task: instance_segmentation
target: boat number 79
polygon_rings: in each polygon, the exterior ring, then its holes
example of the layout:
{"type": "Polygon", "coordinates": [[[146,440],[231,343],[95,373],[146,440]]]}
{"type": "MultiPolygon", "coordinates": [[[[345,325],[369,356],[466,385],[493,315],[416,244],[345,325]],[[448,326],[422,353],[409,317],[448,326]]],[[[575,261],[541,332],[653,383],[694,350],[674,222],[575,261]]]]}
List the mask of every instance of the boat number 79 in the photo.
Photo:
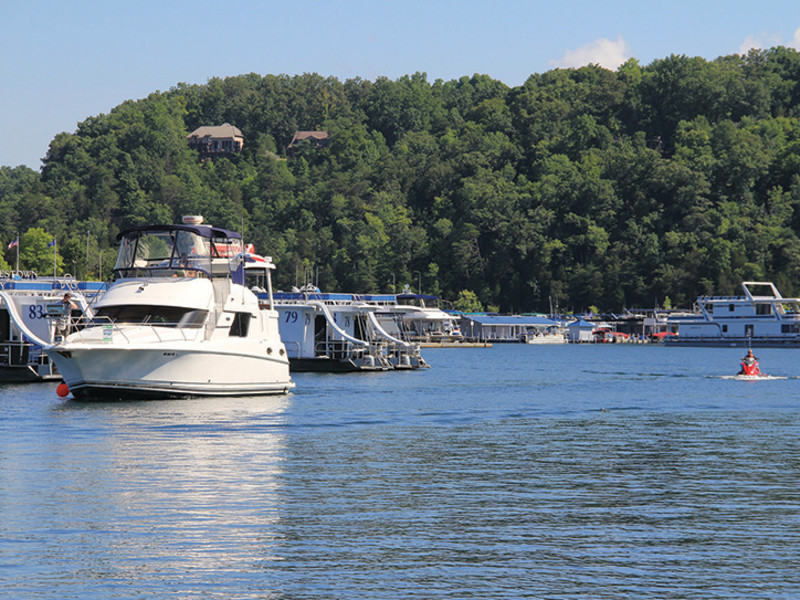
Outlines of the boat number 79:
{"type": "Polygon", "coordinates": [[[286,316],[285,322],[288,323],[296,323],[298,319],[298,315],[299,316],[297,311],[287,311],[286,314],[285,312],[286,316]]]}

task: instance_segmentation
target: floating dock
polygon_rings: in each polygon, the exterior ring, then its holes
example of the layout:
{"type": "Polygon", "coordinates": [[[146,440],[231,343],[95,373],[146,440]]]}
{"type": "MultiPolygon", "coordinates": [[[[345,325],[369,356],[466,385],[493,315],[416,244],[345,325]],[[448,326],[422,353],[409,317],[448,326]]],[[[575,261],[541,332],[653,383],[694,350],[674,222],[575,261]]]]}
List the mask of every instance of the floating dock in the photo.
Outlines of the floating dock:
{"type": "Polygon", "coordinates": [[[420,347],[425,348],[488,348],[492,347],[492,343],[486,342],[465,342],[454,341],[450,342],[423,342],[419,343],[420,347]]]}

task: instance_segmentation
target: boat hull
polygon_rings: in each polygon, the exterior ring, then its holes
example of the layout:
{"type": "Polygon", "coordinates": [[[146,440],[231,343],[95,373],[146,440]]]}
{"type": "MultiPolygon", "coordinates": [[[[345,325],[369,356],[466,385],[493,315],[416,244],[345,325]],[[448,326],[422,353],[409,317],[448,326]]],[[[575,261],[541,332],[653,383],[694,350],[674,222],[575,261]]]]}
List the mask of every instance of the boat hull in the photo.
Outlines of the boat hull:
{"type": "Polygon", "coordinates": [[[556,336],[549,336],[529,337],[524,340],[524,343],[535,345],[541,345],[564,344],[568,341],[566,337],[562,335],[556,336]]]}
{"type": "Polygon", "coordinates": [[[31,364],[26,365],[0,366],[0,383],[15,383],[40,382],[50,380],[56,380],[60,378],[60,375],[52,372],[48,369],[38,370],[37,365],[31,364]]]}
{"type": "Polygon", "coordinates": [[[290,358],[290,368],[292,372],[319,372],[336,373],[370,371],[385,371],[389,368],[383,365],[375,366],[358,365],[353,359],[337,359],[322,357],[316,358],[290,358]]]}
{"type": "Polygon", "coordinates": [[[141,399],[285,394],[294,387],[289,376],[288,361],[285,356],[275,357],[253,353],[227,352],[214,349],[111,347],[93,347],[60,346],[48,351],[74,397],[82,399],[141,399]]]}
{"type": "Polygon", "coordinates": [[[697,347],[741,347],[745,348],[749,347],[758,348],[795,348],[800,347],[800,338],[793,336],[789,336],[782,338],[733,337],[698,337],[694,338],[690,337],[680,338],[680,336],[676,336],[664,339],[664,346],[697,347]]]}

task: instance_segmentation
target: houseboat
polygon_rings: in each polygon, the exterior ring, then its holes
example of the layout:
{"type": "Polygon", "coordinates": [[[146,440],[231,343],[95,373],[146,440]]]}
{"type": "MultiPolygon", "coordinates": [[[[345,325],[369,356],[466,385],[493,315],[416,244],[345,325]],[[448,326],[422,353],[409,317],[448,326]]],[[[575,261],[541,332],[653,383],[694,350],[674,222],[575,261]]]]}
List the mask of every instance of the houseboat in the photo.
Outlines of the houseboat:
{"type": "Polygon", "coordinates": [[[275,307],[279,315],[281,338],[285,344],[292,371],[315,371],[336,372],[398,370],[424,368],[429,366],[421,356],[419,345],[406,339],[402,325],[394,315],[396,300],[394,295],[365,295],[341,293],[323,293],[311,285],[292,292],[274,292],[275,307]]]}
{"type": "Polygon", "coordinates": [[[463,314],[461,318],[461,330],[468,338],[483,342],[504,343],[559,344],[568,342],[567,330],[562,322],[542,315],[509,315],[463,314]]]}
{"type": "Polygon", "coordinates": [[[67,292],[71,297],[72,318],[77,318],[91,314],[91,303],[105,292],[105,283],[80,281],[70,276],[54,277],[40,277],[33,272],[0,273],[0,382],[34,382],[61,378],[56,368],[43,350],[44,346],[54,343],[58,334],[57,320],[47,317],[63,315],[64,306],[61,302],[67,292]]]}
{"type": "Polygon", "coordinates": [[[664,343],[668,345],[715,346],[794,347],[800,346],[800,298],[784,298],[772,282],[747,281],[742,283],[743,296],[700,296],[695,304],[694,311],[686,315],[671,315],[667,320],[669,331],[678,333],[665,338],[664,343]]]}
{"type": "Polygon", "coordinates": [[[414,342],[426,344],[434,344],[446,342],[453,343],[463,341],[458,315],[447,312],[441,309],[439,305],[441,300],[438,296],[425,294],[415,294],[406,288],[402,293],[393,297],[394,301],[392,307],[385,306],[386,310],[382,311],[378,316],[380,321],[390,327],[394,321],[399,324],[405,339],[414,342]]]}

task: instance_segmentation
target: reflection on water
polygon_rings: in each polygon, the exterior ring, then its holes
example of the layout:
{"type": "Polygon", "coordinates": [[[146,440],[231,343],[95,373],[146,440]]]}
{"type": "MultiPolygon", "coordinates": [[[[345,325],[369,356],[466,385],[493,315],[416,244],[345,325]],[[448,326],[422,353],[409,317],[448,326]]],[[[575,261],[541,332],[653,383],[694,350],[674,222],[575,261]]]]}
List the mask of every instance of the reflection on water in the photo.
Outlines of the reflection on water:
{"type": "Polygon", "coordinates": [[[210,590],[251,567],[254,560],[270,560],[280,539],[276,531],[285,440],[284,428],[289,397],[218,400],[85,404],[70,402],[54,405],[38,428],[25,427],[11,449],[18,464],[3,464],[4,560],[20,572],[14,597],[41,597],[51,589],[55,598],[94,591],[98,597],[109,597],[114,586],[135,580],[152,587],[153,598],[199,584],[210,590]]]}
{"type": "Polygon", "coordinates": [[[751,383],[720,378],[737,368],[737,350],[507,346],[490,349],[427,352],[431,371],[351,375],[299,374],[295,393],[285,397],[90,404],[60,401],[50,386],[4,387],[0,427],[0,575],[11,598],[467,598],[787,598],[800,596],[796,551],[800,543],[800,453],[796,353],[788,349],[760,353],[763,368],[788,379],[751,383]]]}

